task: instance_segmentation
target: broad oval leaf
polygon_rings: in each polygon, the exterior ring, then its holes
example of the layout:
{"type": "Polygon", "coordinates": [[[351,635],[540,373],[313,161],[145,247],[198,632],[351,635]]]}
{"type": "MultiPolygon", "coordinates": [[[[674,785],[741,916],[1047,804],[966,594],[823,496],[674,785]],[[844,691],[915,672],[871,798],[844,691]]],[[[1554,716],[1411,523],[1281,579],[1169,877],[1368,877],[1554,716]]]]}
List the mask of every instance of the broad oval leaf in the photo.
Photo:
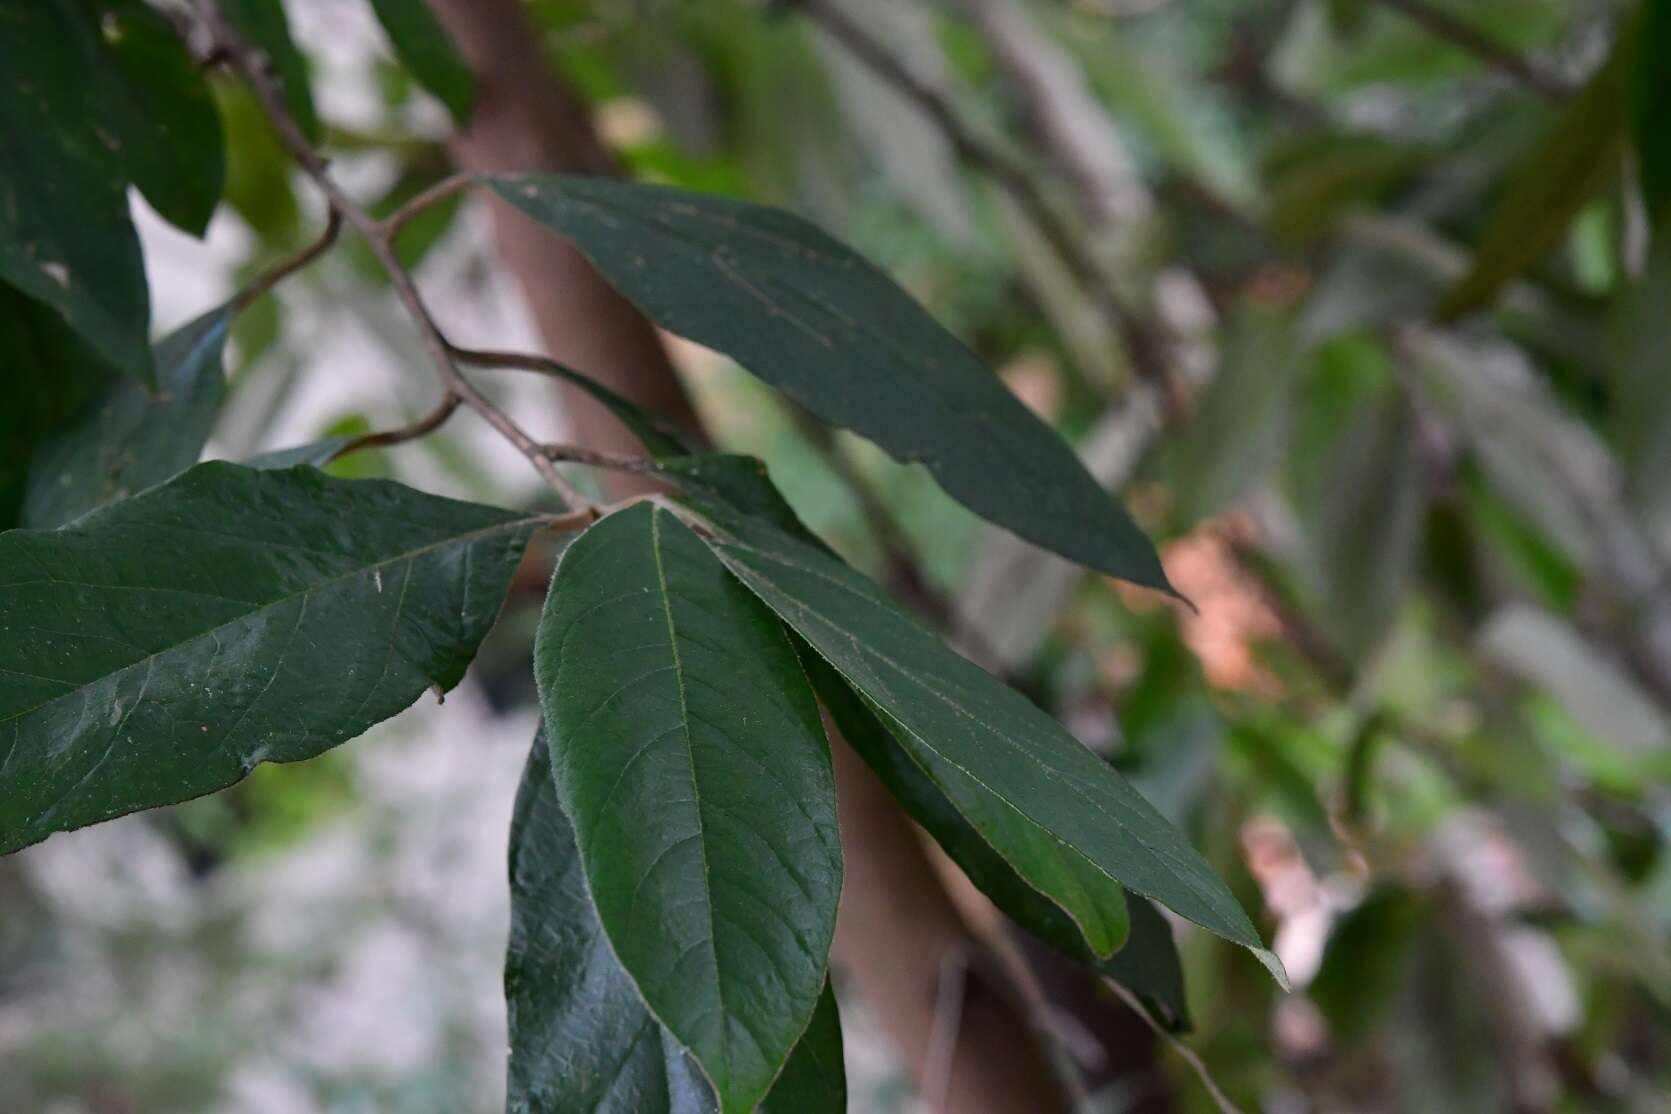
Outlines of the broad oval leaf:
{"type": "Polygon", "coordinates": [[[726,1113],[752,1111],[768,1090],[813,1013],[824,980],[842,874],[830,759],[813,695],[789,639],[769,609],[738,583],[696,535],[660,506],[640,504],[604,519],[569,546],[562,559],[538,630],[535,657],[542,704],[554,741],[553,768],[604,932],[650,1010],[703,1067],[726,1113]]]}
{"type": "Polygon", "coordinates": [[[720,498],[695,494],[691,503],[717,531],[709,543],[731,571],[755,592],[888,722],[890,734],[978,833],[1004,856],[1014,870],[1071,915],[1094,947],[1098,923],[1107,919],[1107,900],[1079,884],[1083,875],[1042,857],[1043,841],[1019,841],[1030,825],[1059,843],[1063,855],[1077,855],[1113,883],[1161,902],[1191,921],[1251,950],[1286,986],[1286,977],[1233,896],[1189,843],[1128,783],[1033,704],[945,646],[940,639],[898,609],[870,581],[820,548],[788,533],[764,516],[740,514],[720,498]]]}
{"type": "Polygon", "coordinates": [[[535,518],[427,495],[391,482],[333,480],[312,469],[262,472],[211,462],[57,530],[0,533],[0,854],[62,831],[214,791],[236,781],[261,761],[299,761],[347,740],[406,707],[427,688],[454,686],[495,618],[535,518]]]}
{"type": "MultiPolygon", "coordinates": [[[[535,740],[517,796],[510,841],[511,927],[505,974],[510,1043],[508,1111],[512,1114],[553,1114],[571,1111],[593,1114],[712,1114],[717,1108],[713,1092],[692,1058],[651,1015],[611,949],[590,898],[570,822],[560,806],[543,728],[535,740]]],[[[827,983],[814,1016],[761,1109],[769,1114],[844,1114],[846,1103],[840,1028],[834,1000],[827,983]]]]}
{"type": "Polygon", "coordinates": [[[224,390],[222,357],[231,317],[230,306],[222,306],[192,321],[159,342],[154,351],[159,390],[153,395],[128,378],[113,379],[103,392],[38,449],[32,459],[20,526],[45,529],[60,526],[93,509],[163,481],[196,463],[209,436],[224,390]]]}
{"type": "Polygon", "coordinates": [[[514,174],[486,179],[500,195],[534,219],[575,242],[616,287],[664,327],[727,354],[822,418],[866,436],[899,460],[922,462],[948,493],[981,516],[1066,557],[1123,579],[1171,592],[1153,546],[1123,510],[1091,477],[1065,442],[1013,396],[989,369],[881,272],[812,224],[780,210],[655,186],[600,179],[514,174]]]}
{"type": "Polygon", "coordinates": [[[55,311],[108,362],[151,383],[148,289],[138,240],[130,219],[119,141],[109,132],[101,136],[103,82],[89,78],[106,62],[96,23],[76,3],[9,3],[0,8],[0,134],[5,136],[5,155],[0,160],[0,279],[55,311]]]}
{"type": "Polygon", "coordinates": [[[372,0],[372,6],[398,57],[424,87],[444,103],[455,120],[462,125],[469,117],[473,92],[473,80],[469,69],[458,55],[451,40],[422,0],[372,0]]]}

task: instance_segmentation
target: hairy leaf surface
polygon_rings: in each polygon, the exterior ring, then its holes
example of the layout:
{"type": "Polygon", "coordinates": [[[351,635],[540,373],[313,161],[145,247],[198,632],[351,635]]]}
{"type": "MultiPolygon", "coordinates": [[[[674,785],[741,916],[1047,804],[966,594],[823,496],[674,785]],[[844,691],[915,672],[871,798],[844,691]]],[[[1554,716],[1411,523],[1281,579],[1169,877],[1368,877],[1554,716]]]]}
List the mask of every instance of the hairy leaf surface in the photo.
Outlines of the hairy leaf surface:
{"type": "Polygon", "coordinates": [[[603,519],[568,547],[556,575],[536,641],[536,672],[553,743],[553,768],[604,931],[651,1011],[698,1060],[727,1112],[754,1110],[812,1016],[824,979],[841,878],[832,770],[814,698],[789,639],[771,612],[738,582],[696,535],[663,508],[641,504],[603,519]]]}
{"type": "Polygon", "coordinates": [[[0,541],[0,854],[50,834],[214,791],[239,779],[260,762],[303,760],[345,741],[406,707],[427,688],[455,685],[497,615],[512,572],[537,520],[492,508],[438,498],[390,482],[333,480],[312,469],[264,472],[212,462],[53,531],[9,531],[0,541]]]}
{"type": "Polygon", "coordinates": [[[501,196],[544,225],[575,241],[617,288],[668,329],[725,353],[821,417],[868,437],[899,460],[922,462],[948,493],[982,516],[1066,557],[1136,583],[1170,590],[1153,547],[1122,509],[1087,473],[1066,443],[1013,396],[988,368],[880,271],[806,221],[783,211],[661,187],[605,180],[526,175],[488,179],[501,196]]]}
{"type": "MultiPolygon", "coordinates": [[[[710,1114],[717,1109],[713,1091],[691,1057],[652,1016],[610,948],[589,895],[571,824],[560,806],[543,729],[537,736],[519,789],[511,835],[511,931],[505,977],[510,1029],[509,1110],[514,1114],[552,1114],[573,1111],[589,1114],[710,1114]]],[[[844,1114],[846,1101],[840,1030],[834,1000],[827,983],[811,1022],[761,1109],[769,1114],[844,1114]]]]}
{"type": "Polygon", "coordinates": [[[29,480],[20,525],[44,529],[60,526],[88,511],[161,482],[195,464],[209,436],[224,390],[222,357],[231,317],[230,307],[222,306],[192,321],[158,343],[154,351],[159,390],[154,395],[127,378],[114,379],[102,393],[37,450],[30,465],[29,480]]]}

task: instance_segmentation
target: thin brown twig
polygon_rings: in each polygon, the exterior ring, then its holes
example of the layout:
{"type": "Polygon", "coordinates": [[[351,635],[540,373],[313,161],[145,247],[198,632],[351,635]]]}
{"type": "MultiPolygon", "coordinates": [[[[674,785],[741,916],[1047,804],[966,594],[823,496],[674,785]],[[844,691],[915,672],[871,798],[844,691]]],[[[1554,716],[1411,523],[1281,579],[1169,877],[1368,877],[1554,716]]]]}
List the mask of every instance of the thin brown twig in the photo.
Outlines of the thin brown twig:
{"type": "Polygon", "coordinates": [[[437,429],[447,421],[463,402],[462,396],[448,390],[433,409],[407,425],[391,430],[373,432],[355,438],[330,455],[331,460],[368,448],[393,446],[423,437],[437,429]]]}
{"type": "Polygon", "coordinates": [[[331,209],[364,237],[414,324],[441,378],[445,393],[456,395],[516,447],[564,502],[574,509],[596,513],[595,505],[564,478],[541,445],[465,378],[452,361],[449,344],[434,321],[414,281],[394,252],[392,232],[399,228],[373,218],[333,178],[323,157],[313,148],[290,113],[270,60],[232,27],[217,4],[210,0],[202,9],[212,37],[229,64],[245,78],[289,154],[325,195],[331,209]]]}
{"type": "Polygon", "coordinates": [[[474,175],[467,173],[458,173],[449,176],[416,194],[380,222],[382,234],[392,239],[412,220],[433,206],[464,191],[474,184],[474,175]]]}
{"type": "Polygon", "coordinates": [[[542,444],[542,448],[550,460],[575,463],[619,471],[638,473],[652,473],[662,470],[663,466],[657,461],[651,458],[601,451],[560,443],[542,444]]]}
{"type": "Polygon", "coordinates": [[[279,282],[310,264],[330,249],[338,237],[343,221],[341,213],[332,207],[328,213],[326,226],[315,240],[259,275],[234,296],[232,307],[235,313],[241,311],[275,287],[279,282]]]}
{"type": "Polygon", "coordinates": [[[1110,978],[1104,978],[1104,984],[1130,1008],[1134,1013],[1187,1063],[1222,1114],[1242,1114],[1240,1108],[1231,1101],[1212,1076],[1198,1053],[1161,1025],[1152,1017],[1139,998],[1127,988],[1110,978]]]}
{"type": "Polygon", "coordinates": [[[1558,104],[1566,102],[1574,92],[1569,84],[1543,67],[1494,41],[1470,23],[1423,0],[1377,0],[1382,4],[1423,27],[1427,31],[1514,79],[1546,99],[1558,104]]]}
{"type": "Polygon", "coordinates": [[[802,0],[794,6],[851,54],[913,103],[937,125],[960,158],[988,174],[1018,205],[1118,333],[1127,350],[1135,374],[1158,387],[1169,411],[1182,410],[1184,403],[1171,373],[1165,343],[1147,321],[1130,311],[1114,292],[1108,276],[1084,245],[1081,237],[1040,191],[1027,167],[1007,152],[977,135],[963,120],[942,92],[912,71],[856,21],[829,0],[802,0]]]}

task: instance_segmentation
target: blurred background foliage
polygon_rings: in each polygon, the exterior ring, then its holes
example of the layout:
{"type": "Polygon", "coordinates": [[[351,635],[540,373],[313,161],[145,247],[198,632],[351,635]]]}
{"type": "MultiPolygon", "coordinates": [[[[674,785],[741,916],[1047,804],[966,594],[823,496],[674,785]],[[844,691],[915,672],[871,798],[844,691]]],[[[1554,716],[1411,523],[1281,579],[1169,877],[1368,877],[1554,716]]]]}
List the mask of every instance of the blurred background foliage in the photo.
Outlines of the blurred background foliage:
{"type": "MultiPolygon", "coordinates": [[[[1635,170],[1671,150],[1671,128],[1631,137],[1634,90],[1671,49],[1652,16],[1614,0],[913,0],[757,4],[728,0],[533,0],[548,57],[582,92],[604,137],[633,176],[783,205],[810,216],[891,272],[1073,442],[1157,538],[1189,610],[1082,572],[980,525],[926,479],[847,434],[828,435],[721,357],[678,344],[676,358],[719,442],[760,456],[811,526],[873,575],[909,561],[970,655],[1007,673],[1184,826],[1263,920],[1297,985],[1289,996],[1204,933],[1183,936],[1196,1053],[1236,1102],[1267,1111],[1664,1111],[1671,1089],[1671,232],[1635,170]],[[1164,338],[1174,382],[1146,378],[1109,314],[988,156],[1015,168],[1126,304],[1164,338]],[[914,76],[916,98],[866,64],[817,13],[835,9],[914,76]]],[[[533,712],[525,667],[538,586],[520,598],[460,697],[311,763],[269,768],[219,796],[48,842],[0,868],[0,1111],[487,1111],[500,1101],[504,823],[533,712]]],[[[220,456],[379,427],[417,412],[422,393],[395,389],[412,354],[366,257],[349,250],[237,320],[232,397],[213,446],[220,456]]],[[[386,211],[448,172],[445,114],[400,69],[359,5],[291,0],[331,153],[346,180],[386,211]]],[[[182,319],[311,234],[319,215],[243,91],[217,88],[231,143],[228,201],[205,247],[177,242],[144,214],[160,319],[182,319]]],[[[449,321],[504,348],[530,331],[469,203],[430,211],[401,243],[449,321]]],[[[452,428],[417,445],[332,466],[499,501],[524,478],[452,428]]],[[[859,1110],[910,1108],[859,1003],[845,1003],[859,1110]]],[[[1185,1062],[1163,1053],[1172,1110],[1213,1109],[1185,1062]]],[[[1092,1096],[1096,1111],[1133,1108],[1118,1082],[1092,1096]]],[[[1064,1066],[1093,1055],[1063,1037],[1064,1066]]]]}

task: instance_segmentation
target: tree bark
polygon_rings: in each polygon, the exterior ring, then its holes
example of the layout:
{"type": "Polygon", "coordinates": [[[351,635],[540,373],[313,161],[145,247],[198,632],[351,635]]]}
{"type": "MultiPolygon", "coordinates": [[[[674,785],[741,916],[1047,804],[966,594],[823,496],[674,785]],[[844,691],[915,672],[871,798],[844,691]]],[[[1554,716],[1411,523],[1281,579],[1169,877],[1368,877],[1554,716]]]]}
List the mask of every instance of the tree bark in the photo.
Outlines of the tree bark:
{"type": "MultiPolygon", "coordinates": [[[[919,1087],[933,1041],[943,961],[974,953],[978,945],[940,885],[910,822],[862,762],[832,730],[846,876],[834,955],[837,967],[875,1013],[900,1052],[904,1069],[919,1087]]],[[[476,77],[476,97],[469,125],[451,146],[459,169],[611,174],[619,170],[592,130],[583,103],[545,66],[537,34],[516,0],[429,0],[476,77]]],[[[651,324],[600,278],[579,252],[494,199],[492,206],[499,252],[523,289],[549,353],[698,436],[701,424],[651,324]]],[[[1005,996],[972,979],[962,1000],[942,1108],[960,1114],[1055,1114],[1068,1106],[1029,1026],[1005,996]]],[[[565,394],[575,440],[587,448],[638,453],[640,446],[589,398],[570,389],[565,394]]],[[[645,482],[641,476],[614,475],[611,494],[627,494],[645,482]]]]}

